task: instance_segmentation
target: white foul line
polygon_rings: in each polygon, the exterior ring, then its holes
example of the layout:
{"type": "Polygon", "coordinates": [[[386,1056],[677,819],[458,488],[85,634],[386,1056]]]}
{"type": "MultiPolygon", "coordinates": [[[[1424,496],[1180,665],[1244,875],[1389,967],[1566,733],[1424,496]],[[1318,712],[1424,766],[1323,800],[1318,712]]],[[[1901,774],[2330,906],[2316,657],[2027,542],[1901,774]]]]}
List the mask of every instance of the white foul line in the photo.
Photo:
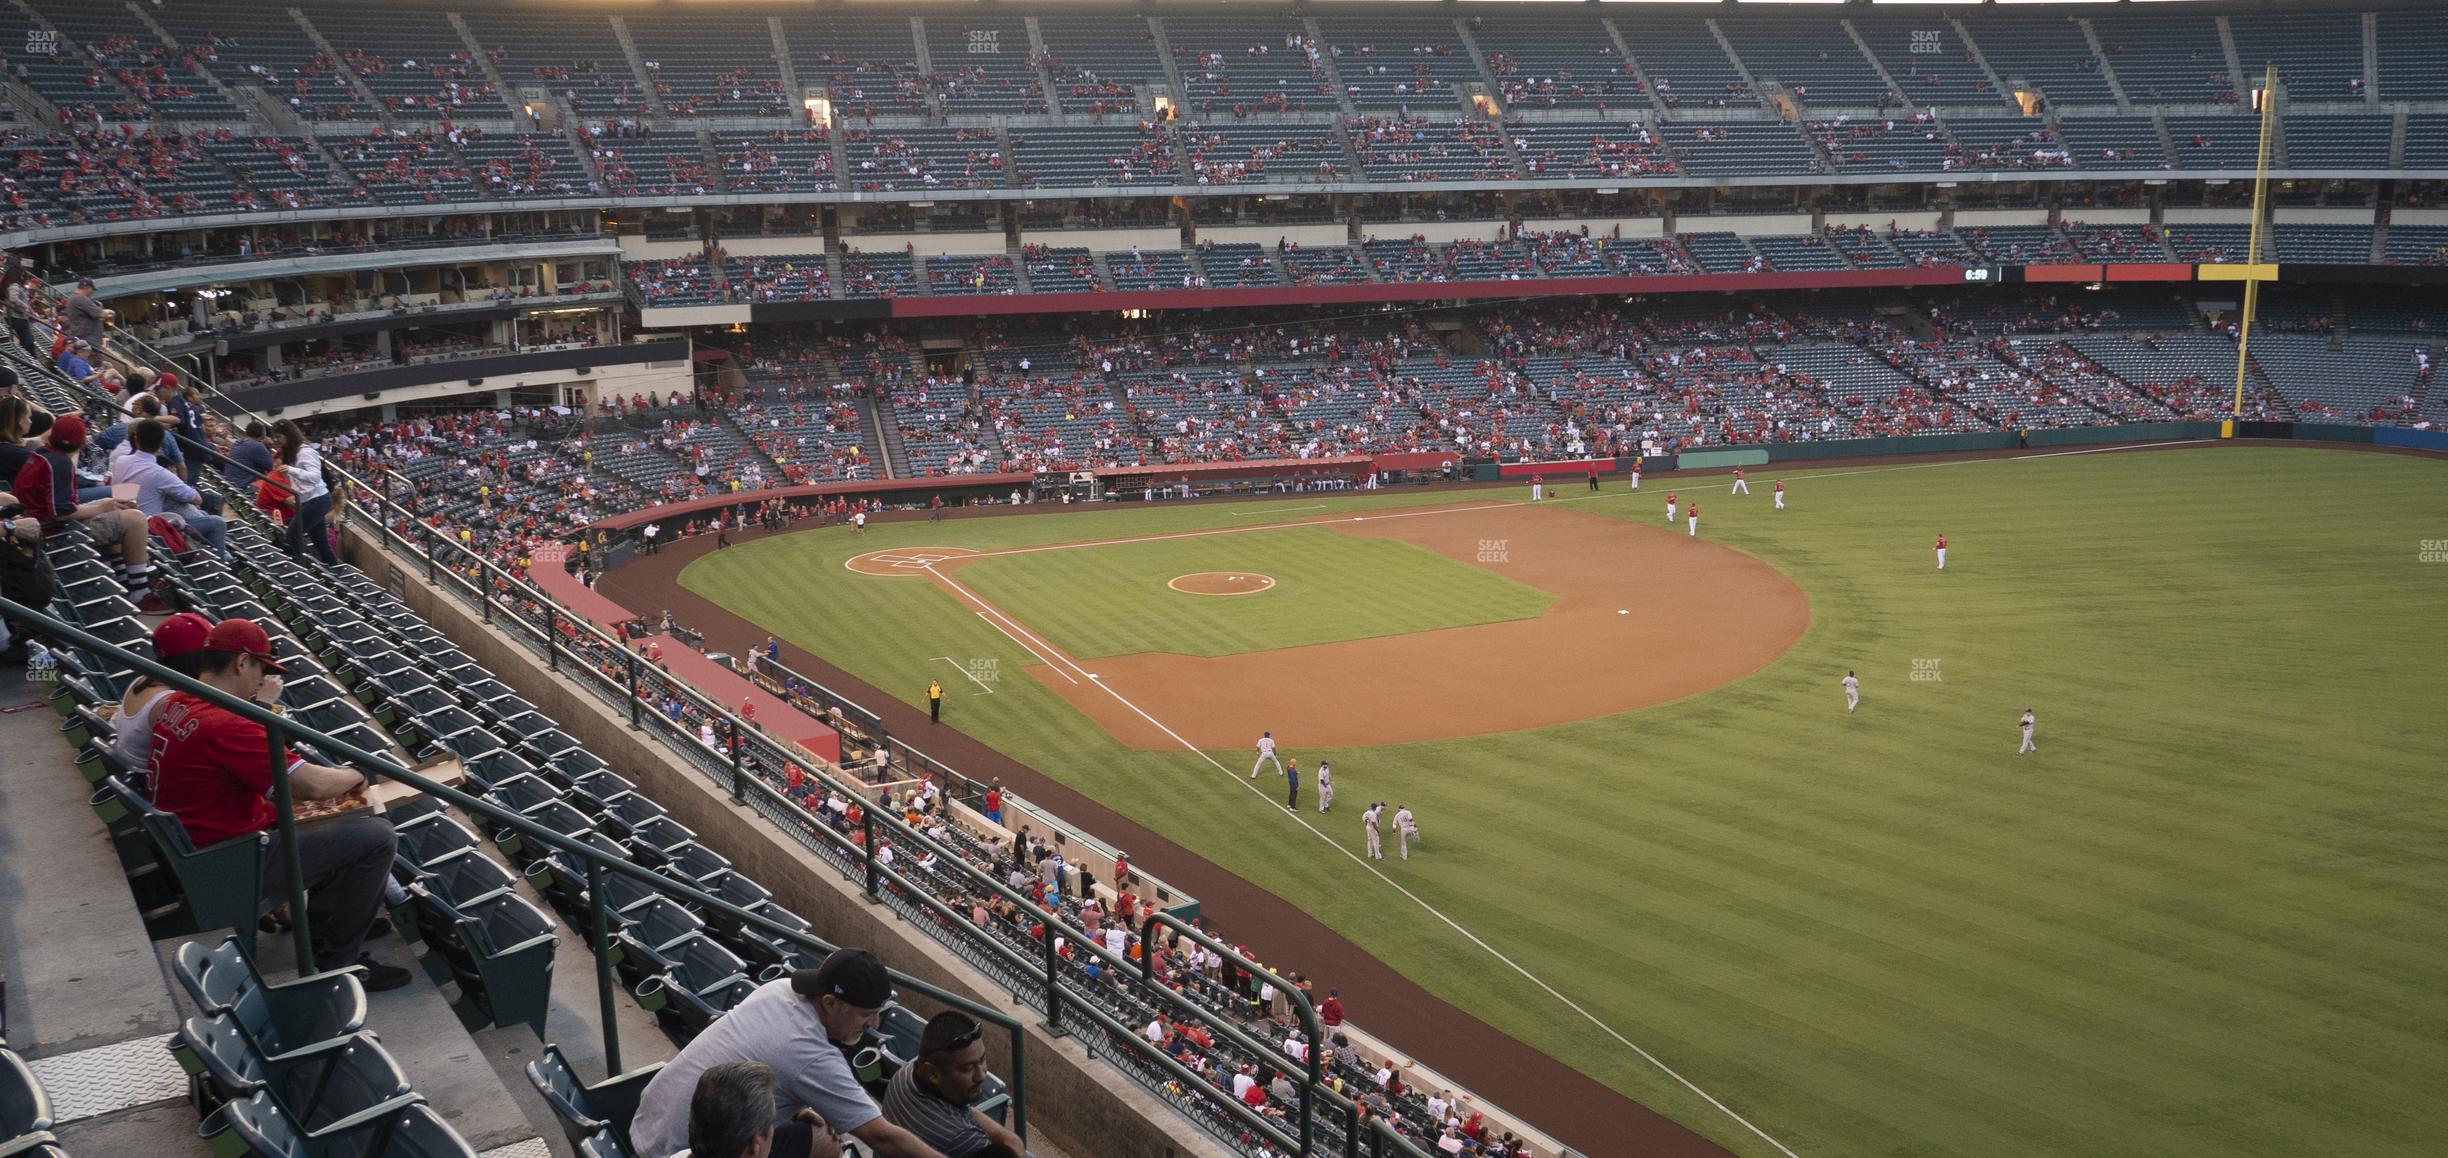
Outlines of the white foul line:
{"type": "MultiPolygon", "coordinates": [[[[1295,811],[1292,820],[1473,943],[1727,1116],[1790,1158],[1800,1157],[1792,1150],[1552,986],[1325,833],[1295,811]]],[[[1057,658],[1149,724],[1222,773],[1226,780],[1260,797],[1271,807],[1277,806],[1271,793],[1240,777],[1117,691],[1111,684],[1095,677],[1048,645],[1057,658]]],[[[981,615],[993,614],[1034,639],[1033,633],[930,564],[926,570],[979,608],[981,615]]],[[[1447,513],[1435,510],[1418,514],[1447,513]]]]}
{"type": "Polygon", "coordinates": [[[979,686],[981,691],[973,694],[994,694],[992,689],[967,668],[948,656],[933,657],[955,666],[961,673],[979,686]]]}
{"type": "MultiPolygon", "coordinates": [[[[992,617],[980,610],[978,617],[986,621],[1007,637],[1019,644],[1033,656],[1049,666],[1069,682],[1078,683],[1064,668],[1044,654],[1039,652],[1037,648],[1005,628],[992,617]]],[[[933,574],[933,569],[929,566],[928,570],[933,574]]],[[[937,578],[943,577],[938,573],[937,578]]]]}

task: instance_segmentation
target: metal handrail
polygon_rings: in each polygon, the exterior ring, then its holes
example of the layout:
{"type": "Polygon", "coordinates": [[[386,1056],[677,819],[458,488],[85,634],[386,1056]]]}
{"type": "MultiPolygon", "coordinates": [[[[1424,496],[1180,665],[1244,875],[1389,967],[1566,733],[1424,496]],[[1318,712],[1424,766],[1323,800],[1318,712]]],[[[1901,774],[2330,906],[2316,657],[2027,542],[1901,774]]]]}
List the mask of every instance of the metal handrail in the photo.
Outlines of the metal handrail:
{"type": "MultiPolygon", "coordinates": [[[[488,800],[446,786],[400,764],[386,754],[373,753],[185,675],[35,609],[0,597],[0,611],[31,626],[50,638],[74,644],[265,727],[283,851],[287,862],[287,888],[301,975],[315,970],[309,927],[309,911],[296,838],[296,822],[284,756],[291,737],[378,774],[411,785],[426,795],[520,833],[521,838],[575,857],[586,864],[591,885],[599,886],[604,872],[623,874],[654,891],[726,917],[781,941],[827,955],[839,947],[820,938],[566,836],[488,800]]],[[[1009,1041],[1013,1130],[1025,1139],[1025,1036],[1021,1022],[984,1004],[889,968],[894,984],[1005,1030],[1009,1041]]],[[[619,1070],[619,1024],[610,1014],[613,1003],[603,936],[608,919],[601,887],[591,887],[588,902],[599,967],[606,1059],[612,1069],[619,1070]]]]}

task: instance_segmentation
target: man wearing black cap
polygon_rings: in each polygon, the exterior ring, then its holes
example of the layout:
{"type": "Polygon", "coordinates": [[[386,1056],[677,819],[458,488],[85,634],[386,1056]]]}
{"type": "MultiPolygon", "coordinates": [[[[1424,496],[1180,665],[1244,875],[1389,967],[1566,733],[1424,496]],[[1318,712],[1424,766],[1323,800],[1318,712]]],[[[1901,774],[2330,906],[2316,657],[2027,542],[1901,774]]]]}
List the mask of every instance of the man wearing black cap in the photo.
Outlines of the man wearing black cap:
{"type": "Polygon", "coordinates": [[[882,1099],[886,1118],[908,1129],[951,1158],[1019,1158],[1026,1148],[1017,1135],[975,1108],[989,1075],[980,1025],[965,1014],[946,1010],[929,1021],[921,1035],[917,1058],[892,1078],[882,1099]]]}
{"type": "Polygon", "coordinates": [[[821,965],[763,985],[697,1037],[653,1078],[643,1093],[629,1132],[640,1155],[667,1155],[686,1146],[690,1101],[703,1072],[724,1063],[745,1060],[765,1063],[777,1077],[772,1113],[776,1128],[771,1158],[799,1158],[810,1153],[810,1134],[804,1123],[793,1124],[796,1109],[813,1107],[831,1128],[855,1137],[880,1158],[939,1158],[941,1153],[883,1117],[853,1071],[843,1050],[879,1025],[881,1009],[893,998],[889,973],[870,952],[845,948],[830,954],[821,965]]]}

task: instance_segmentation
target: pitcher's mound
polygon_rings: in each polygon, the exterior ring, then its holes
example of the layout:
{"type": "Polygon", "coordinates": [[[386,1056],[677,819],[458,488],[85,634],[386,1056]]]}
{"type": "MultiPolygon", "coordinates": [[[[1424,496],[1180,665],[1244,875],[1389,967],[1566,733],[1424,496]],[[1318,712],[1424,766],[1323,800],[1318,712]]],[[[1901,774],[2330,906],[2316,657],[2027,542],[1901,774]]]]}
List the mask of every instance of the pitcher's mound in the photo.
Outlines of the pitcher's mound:
{"type": "Polygon", "coordinates": [[[1276,582],[1270,577],[1253,573],[1203,572],[1183,575],[1169,581],[1168,586],[1174,590],[1196,595],[1226,596],[1254,594],[1270,589],[1276,582]]]}

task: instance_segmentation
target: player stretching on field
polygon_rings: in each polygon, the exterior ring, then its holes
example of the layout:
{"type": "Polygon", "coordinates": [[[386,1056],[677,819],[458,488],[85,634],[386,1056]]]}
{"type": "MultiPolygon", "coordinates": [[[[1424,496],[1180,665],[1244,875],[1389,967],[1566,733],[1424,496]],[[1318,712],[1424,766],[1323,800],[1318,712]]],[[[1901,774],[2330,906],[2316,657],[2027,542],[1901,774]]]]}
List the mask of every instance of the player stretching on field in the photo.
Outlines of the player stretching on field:
{"type": "Polygon", "coordinates": [[[1730,493],[1747,495],[1750,493],[1744,471],[1740,468],[1736,468],[1733,473],[1733,483],[1730,493]]]}
{"type": "Polygon", "coordinates": [[[1276,755],[1276,744],[1271,735],[1271,731],[1263,732],[1256,745],[1257,758],[1249,778],[1254,781],[1260,768],[1273,761],[1279,774],[1283,767],[1276,755]]]}
{"type": "Polygon", "coordinates": [[[2021,743],[2017,755],[2027,752],[2037,752],[2033,737],[2035,728],[2035,716],[2033,710],[2027,706],[2026,712],[2022,714],[2019,723],[2021,734],[2021,743]]]}

